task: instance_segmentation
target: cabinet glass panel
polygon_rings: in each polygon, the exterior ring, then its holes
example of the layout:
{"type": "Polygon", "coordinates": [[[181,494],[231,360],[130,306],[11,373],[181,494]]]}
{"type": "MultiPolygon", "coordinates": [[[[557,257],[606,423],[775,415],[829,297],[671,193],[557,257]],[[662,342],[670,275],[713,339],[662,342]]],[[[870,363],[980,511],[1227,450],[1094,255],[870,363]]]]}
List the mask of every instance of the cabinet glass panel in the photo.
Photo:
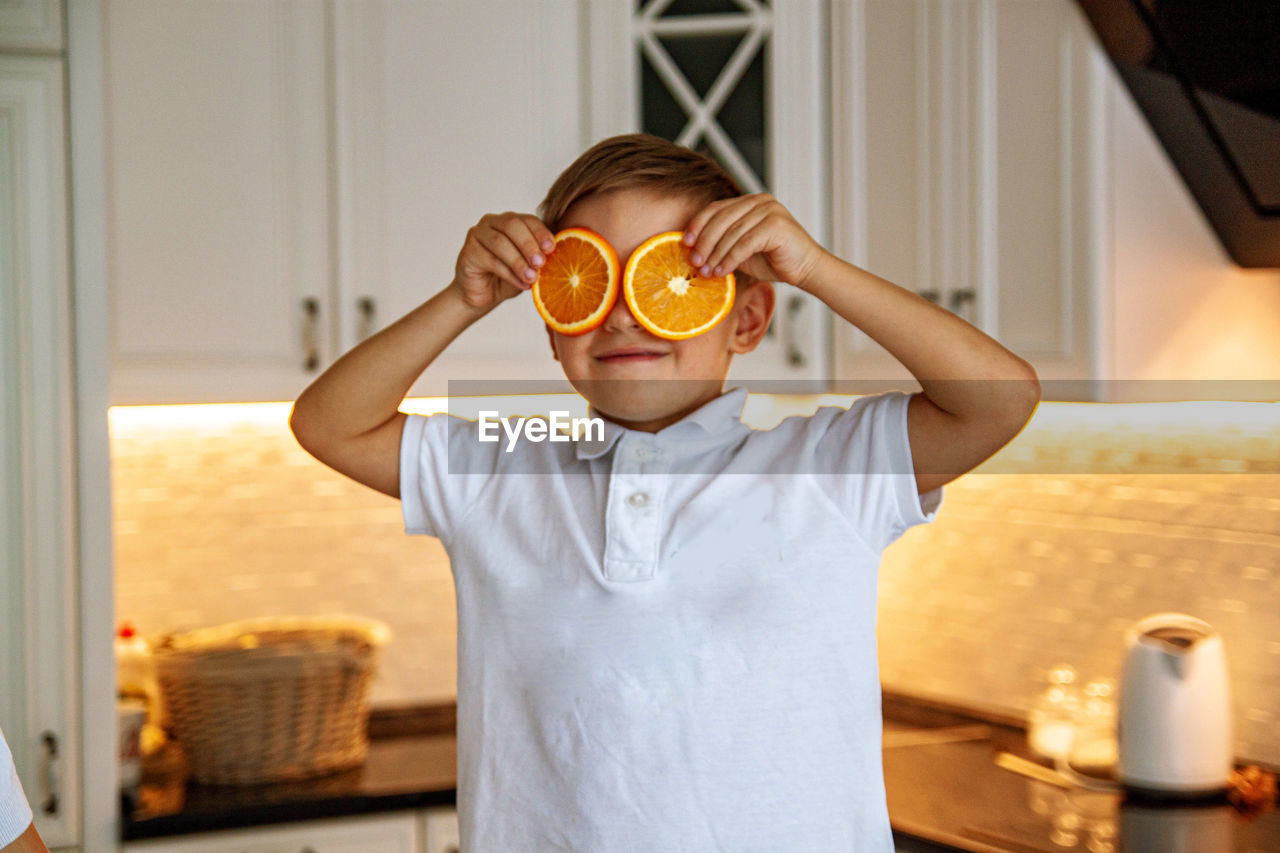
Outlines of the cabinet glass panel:
{"type": "Polygon", "coordinates": [[[684,78],[693,88],[700,100],[705,100],[711,88],[743,41],[742,34],[727,34],[690,37],[658,37],[658,42],[675,63],[684,78]]]}
{"type": "Polygon", "coordinates": [[[718,123],[730,137],[765,186],[769,184],[766,159],[765,106],[767,47],[766,43],[747,67],[740,81],[717,114],[718,123]]]}
{"type": "Polygon", "coordinates": [[[662,80],[647,57],[641,54],[641,95],[642,131],[670,140],[678,139],[688,122],[688,116],[662,80]]]}
{"type": "MultiPolygon", "coordinates": [[[[657,8],[662,7],[658,15],[665,17],[714,14],[725,14],[739,12],[744,8],[744,4],[731,0],[672,0],[665,4],[661,0],[636,0],[636,7],[639,12],[651,7],[657,8]]],[[[759,6],[768,6],[768,0],[757,0],[759,6]]]]}
{"type": "Polygon", "coordinates": [[[714,156],[748,193],[763,190],[769,185],[767,136],[765,132],[772,23],[764,3],[754,0],[649,0],[637,4],[633,32],[638,48],[641,97],[641,129],[714,156]]]}

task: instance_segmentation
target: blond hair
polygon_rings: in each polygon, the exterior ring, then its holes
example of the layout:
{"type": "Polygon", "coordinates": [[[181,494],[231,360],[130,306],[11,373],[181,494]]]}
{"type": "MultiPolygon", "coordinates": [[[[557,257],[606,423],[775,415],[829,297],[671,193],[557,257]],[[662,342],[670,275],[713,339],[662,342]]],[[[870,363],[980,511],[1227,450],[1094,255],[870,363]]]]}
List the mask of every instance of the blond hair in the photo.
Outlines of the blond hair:
{"type": "MultiPolygon", "coordinates": [[[[636,133],[613,136],[599,141],[582,154],[560,174],[537,209],[539,217],[553,232],[560,230],[566,213],[575,202],[589,195],[616,190],[643,188],[671,195],[681,195],[703,205],[720,200],[738,197],[744,193],[736,182],[712,157],[651,134],[636,133]]],[[[752,280],[748,275],[738,273],[739,282],[745,284],[752,280]]]]}

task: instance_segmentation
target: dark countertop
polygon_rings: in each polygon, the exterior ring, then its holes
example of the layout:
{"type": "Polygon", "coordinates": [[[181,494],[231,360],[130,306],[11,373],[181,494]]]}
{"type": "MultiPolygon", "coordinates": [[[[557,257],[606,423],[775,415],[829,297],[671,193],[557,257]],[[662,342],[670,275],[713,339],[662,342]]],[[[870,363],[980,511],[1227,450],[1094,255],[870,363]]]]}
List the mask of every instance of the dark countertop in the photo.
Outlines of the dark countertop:
{"type": "Polygon", "coordinates": [[[371,713],[369,724],[370,745],[365,764],[354,769],[308,781],[249,786],[208,786],[189,781],[180,751],[169,745],[143,763],[143,776],[135,803],[122,802],[121,839],[127,841],[217,830],[444,805],[451,806],[456,802],[456,747],[454,705],[440,707],[371,713]]]}
{"type": "MultiPolygon", "coordinates": [[[[1096,853],[1272,853],[1280,849],[1280,812],[1274,810],[1250,820],[1226,803],[1179,809],[1157,809],[1120,801],[1120,796],[1064,789],[996,767],[993,757],[1002,750],[1029,758],[1024,732],[1010,719],[972,713],[904,697],[886,695],[884,768],[890,818],[896,833],[975,853],[1063,853],[1076,850],[1096,853]]],[[[452,706],[372,713],[370,721],[370,751],[363,767],[313,781],[248,787],[214,787],[189,783],[174,753],[159,754],[146,764],[137,802],[122,815],[122,837],[125,841],[213,830],[452,804],[455,800],[456,747],[452,706]]]]}
{"type": "Polygon", "coordinates": [[[999,768],[993,761],[1000,750],[1031,758],[1023,730],[992,725],[991,739],[885,748],[884,765],[889,811],[895,832],[976,853],[1061,853],[1065,851],[1131,853],[1274,853],[1280,849],[1280,812],[1273,810],[1250,821],[1225,801],[1178,808],[1122,801],[1121,795],[1062,788],[999,768]]]}

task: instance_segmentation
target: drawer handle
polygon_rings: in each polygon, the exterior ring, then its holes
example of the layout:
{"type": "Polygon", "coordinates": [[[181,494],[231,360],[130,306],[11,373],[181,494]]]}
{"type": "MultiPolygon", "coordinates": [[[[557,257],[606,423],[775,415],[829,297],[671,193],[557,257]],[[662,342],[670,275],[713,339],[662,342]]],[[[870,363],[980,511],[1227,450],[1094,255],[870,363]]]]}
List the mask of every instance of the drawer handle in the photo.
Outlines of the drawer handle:
{"type": "Polygon", "coordinates": [[[362,341],[369,337],[375,329],[376,313],[376,304],[374,298],[366,296],[358,299],[356,304],[359,317],[359,323],[357,331],[357,342],[362,341]]]}
{"type": "Polygon", "coordinates": [[[303,331],[304,347],[304,369],[309,372],[313,372],[318,369],[320,362],[318,340],[318,325],[320,310],[319,301],[315,298],[305,298],[302,303],[304,314],[304,327],[303,331]]]}
{"type": "Polygon", "coordinates": [[[41,737],[43,753],[43,760],[41,777],[45,796],[42,806],[42,810],[46,815],[53,816],[58,815],[60,807],[58,793],[58,770],[57,763],[59,755],[58,739],[52,731],[45,731],[41,737]]]}
{"type": "Polygon", "coordinates": [[[785,317],[784,337],[786,342],[788,364],[794,368],[803,368],[807,362],[806,355],[797,343],[798,337],[797,318],[804,307],[804,300],[799,295],[792,295],[787,302],[785,317]]]}

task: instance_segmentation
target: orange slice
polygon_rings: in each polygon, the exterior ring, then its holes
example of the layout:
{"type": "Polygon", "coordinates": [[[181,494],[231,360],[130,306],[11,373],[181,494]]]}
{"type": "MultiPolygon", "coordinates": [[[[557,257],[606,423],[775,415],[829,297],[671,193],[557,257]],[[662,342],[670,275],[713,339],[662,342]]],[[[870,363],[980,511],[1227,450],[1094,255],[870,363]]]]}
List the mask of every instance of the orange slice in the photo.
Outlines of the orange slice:
{"type": "Polygon", "coordinates": [[[618,257],[612,246],[600,235],[586,228],[572,227],[555,234],[555,249],[547,254],[547,259],[531,289],[534,306],[549,327],[566,335],[582,335],[600,325],[614,305],[618,296],[620,279],[618,257]]]}
{"type": "Polygon", "coordinates": [[[636,320],[653,335],[673,340],[692,337],[711,329],[727,315],[734,301],[734,277],[732,273],[721,277],[701,277],[689,259],[689,249],[681,243],[683,231],[658,234],[642,243],[629,258],[623,276],[623,295],[636,320]]]}

